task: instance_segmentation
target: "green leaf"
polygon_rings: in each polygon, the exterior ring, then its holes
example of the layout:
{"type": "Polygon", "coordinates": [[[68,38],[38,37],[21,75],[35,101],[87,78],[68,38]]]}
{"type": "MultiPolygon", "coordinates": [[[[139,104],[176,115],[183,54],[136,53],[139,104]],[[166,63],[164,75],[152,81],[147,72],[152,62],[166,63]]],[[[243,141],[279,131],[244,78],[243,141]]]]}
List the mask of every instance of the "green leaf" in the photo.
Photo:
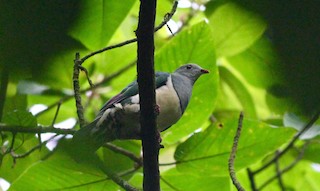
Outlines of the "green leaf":
{"type": "Polygon", "coordinates": [[[15,110],[26,110],[27,108],[27,97],[28,96],[24,95],[17,94],[11,97],[7,97],[5,101],[4,112],[4,113],[9,112],[11,112],[15,110]]]}
{"type": "Polygon", "coordinates": [[[214,108],[216,99],[218,82],[218,74],[215,59],[214,49],[212,45],[210,30],[206,23],[202,22],[191,27],[176,36],[167,44],[156,53],[155,58],[155,66],[158,71],[167,71],[172,72],[181,65],[188,63],[195,63],[205,68],[210,70],[210,73],[201,77],[194,85],[192,97],[188,107],[183,116],[178,123],[174,125],[162,135],[164,144],[177,142],[182,138],[187,136],[194,131],[202,126],[203,123],[208,119],[214,108]]]}
{"type": "Polygon", "coordinates": [[[251,117],[252,118],[256,118],[257,115],[255,105],[251,95],[247,88],[243,83],[243,82],[238,79],[235,75],[226,68],[222,66],[219,67],[219,72],[222,79],[231,89],[236,96],[236,98],[240,103],[242,106],[243,110],[247,116],[251,117]]]}
{"type": "MultiPolygon", "coordinates": [[[[133,169],[132,168],[135,164],[135,162],[124,155],[113,151],[109,149],[104,148],[103,151],[103,156],[105,163],[106,167],[110,169],[115,172],[123,172],[129,170],[133,169]]],[[[140,157],[141,147],[141,145],[136,141],[116,141],[111,143],[130,152],[134,154],[138,157],[140,157]]]]}
{"type": "Polygon", "coordinates": [[[186,172],[180,172],[175,168],[173,168],[161,174],[161,189],[165,191],[183,190],[184,191],[209,191],[216,190],[227,191],[231,190],[230,185],[230,178],[228,177],[219,177],[212,175],[205,175],[200,173],[196,170],[194,169],[190,169],[190,171],[186,172]]]}
{"type": "Polygon", "coordinates": [[[37,125],[37,121],[35,117],[29,112],[24,110],[16,110],[9,112],[5,113],[4,117],[3,118],[3,122],[7,124],[8,125],[26,127],[36,127],[37,125]]]}
{"type": "Polygon", "coordinates": [[[250,47],[244,51],[239,54],[227,58],[228,62],[245,78],[248,83],[257,87],[265,88],[269,87],[278,81],[277,79],[276,70],[279,62],[275,51],[272,46],[270,41],[266,38],[262,38],[257,41],[250,47]]]}
{"type": "Polygon", "coordinates": [[[320,178],[320,172],[314,171],[316,170],[312,168],[311,163],[305,161],[301,161],[303,162],[299,162],[290,172],[290,173],[285,174],[283,179],[286,188],[294,190],[298,190],[311,191],[320,190],[320,182],[318,181],[320,178]]]}
{"type": "Polygon", "coordinates": [[[77,21],[74,26],[70,32],[71,36],[80,41],[88,48],[92,50],[105,46],[110,40],[114,33],[128,13],[135,2],[135,0],[124,0],[120,3],[116,0],[82,0],[81,3],[80,14],[77,21]]]}
{"type": "Polygon", "coordinates": [[[105,175],[100,171],[91,166],[77,163],[62,152],[55,152],[53,156],[46,160],[36,163],[29,168],[24,171],[11,185],[10,190],[23,190],[27,191],[38,190],[61,190],[65,189],[72,190],[117,190],[118,186],[114,184],[111,180],[107,179],[105,175]]]}
{"type": "MultiPolygon", "coordinates": [[[[175,153],[175,158],[178,163],[177,166],[180,171],[183,172],[192,170],[197,171],[204,176],[213,174],[216,176],[227,175],[228,171],[228,160],[232,146],[237,126],[237,119],[227,120],[221,123],[216,123],[212,125],[204,131],[200,133],[196,133],[185,142],[179,145],[175,153]]],[[[253,164],[278,148],[288,141],[294,134],[293,130],[286,128],[274,128],[266,124],[256,121],[244,119],[243,124],[242,131],[238,147],[237,156],[235,163],[235,169],[238,171],[253,164]]]]}
{"type": "Polygon", "coordinates": [[[212,35],[214,39],[214,43],[216,51],[218,57],[229,56],[234,55],[243,51],[252,45],[262,35],[266,28],[266,24],[260,19],[258,15],[248,11],[237,5],[233,3],[226,3],[219,7],[215,11],[209,18],[210,25],[212,28],[212,35]]]}
{"type": "MultiPolygon", "coordinates": [[[[11,183],[15,180],[27,169],[32,165],[37,162],[41,160],[44,156],[48,154],[48,149],[44,146],[42,146],[42,148],[38,150],[36,150],[29,155],[25,157],[16,159],[16,162],[14,162],[12,156],[8,154],[4,156],[3,161],[2,159],[2,164],[0,164],[0,177],[4,178],[5,179],[11,183]]],[[[19,155],[23,154],[27,152],[38,144],[39,144],[39,139],[34,136],[28,140],[24,140],[23,144],[16,144],[19,146],[15,147],[14,153],[19,155]]]]}
{"type": "Polygon", "coordinates": [[[307,160],[309,160],[315,163],[320,163],[320,154],[319,156],[320,150],[320,145],[318,141],[320,141],[319,139],[316,139],[315,141],[308,145],[308,146],[304,152],[304,154],[303,158],[307,160]]]}

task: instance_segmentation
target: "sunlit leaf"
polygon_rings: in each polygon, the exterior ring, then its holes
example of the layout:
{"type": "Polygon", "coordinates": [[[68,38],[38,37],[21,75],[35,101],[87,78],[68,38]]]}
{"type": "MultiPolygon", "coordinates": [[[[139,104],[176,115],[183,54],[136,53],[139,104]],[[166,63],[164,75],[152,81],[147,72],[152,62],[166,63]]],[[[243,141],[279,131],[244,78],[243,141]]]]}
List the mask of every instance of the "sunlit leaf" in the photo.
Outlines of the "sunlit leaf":
{"type": "Polygon", "coordinates": [[[257,15],[233,3],[226,3],[219,7],[215,11],[209,18],[210,25],[212,28],[212,34],[216,51],[218,57],[234,55],[243,51],[252,45],[262,35],[266,28],[266,23],[257,15]]]}
{"type": "MultiPolygon", "coordinates": [[[[0,164],[0,176],[10,182],[12,182],[18,178],[24,171],[34,163],[38,162],[39,161],[47,154],[48,154],[48,149],[47,149],[44,144],[41,149],[36,150],[29,155],[25,156],[26,157],[16,159],[14,163],[12,156],[8,154],[3,158],[2,164],[0,164]]],[[[20,155],[24,154],[34,147],[39,144],[39,141],[34,135],[33,138],[24,141],[22,145],[15,147],[14,153],[18,155],[20,155]]]]}
{"type": "Polygon", "coordinates": [[[116,0],[93,0],[95,1],[82,0],[80,7],[81,13],[77,19],[76,23],[70,32],[72,36],[80,41],[88,48],[92,50],[96,49],[101,48],[106,45],[116,30],[128,13],[135,2],[135,0],[125,0],[120,3],[116,0]]]}
{"type": "Polygon", "coordinates": [[[195,191],[193,190],[201,191],[222,190],[227,191],[231,190],[230,187],[230,178],[226,176],[227,177],[219,177],[214,175],[214,172],[210,172],[213,174],[211,175],[205,175],[201,173],[194,169],[190,169],[190,171],[186,172],[180,172],[175,168],[173,168],[161,174],[161,185],[162,190],[167,191],[181,190],[188,191],[195,191]]]}
{"type": "Polygon", "coordinates": [[[320,164],[320,154],[319,156],[320,150],[320,146],[319,141],[320,141],[319,139],[315,139],[315,141],[310,143],[306,149],[304,153],[304,154],[303,158],[309,160],[313,162],[318,163],[320,164]]]}
{"type": "Polygon", "coordinates": [[[267,88],[274,84],[277,80],[278,76],[276,74],[276,65],[278,62],[275,50],[273,49],[269,40],[265,38],[262,38],[257,41],[251,46],[247,49],[239,54],[227,58],[229,63],[238,71],[240,72],[247,82],[253,85],[258,87],[267,88]]]}
{"type": "Polygon", "coordinates": [[[209,28],[206,23],[202,22],[184,31],[180,34],[176,36],[167,44],[156,53],[155,60],[155,66],[158,71],[163,71],[172,72],[181,65],[188,63],[195,63],[206,69],[211,70],[209,74],[203,76],[195,83],[191,100],[187,109],[179,122],[164,133],[163,138],[164,143],[174,143],[185,137],[197,129],[201,127],[203,123],[207,120],[214,108],[217,94],[218,74],[215,59],[215,51],[212,45],[211,37],[209,28]]]}
{"type": "Polygon", "coordinates": [[[53,156],[48,159],[44,161],[38,162],[33,165],[29,168],[24,171],[11,185],[10,190],[53,190],[61,190],[65,189],[72,190],[116,190],[117,186],[110,180],[100,171],[88,165],[81,164],[77,163],[62,152],[55,152],[53,156]]]}
{"type": "MultiPolygon", "coordinates": [[[[204,176],[213,174],[217,176],[227,175],[228,171],[228,160],[232,146],[236,130],[238,125],[236,119],[232,120],[227,120],[221,123],[216,123],[201,133],[196,133],[185,142],[178,146],[175,154],[175,158],[178,163],[177,167],[182,172],[193,170],[196,171],[204,176]]],[[[238,147],[237,156],[235,163],[235,169],[238,171],[256,162],[275,150],[281,145],[287,142],[293,136],[294,131],[288,128],[274,128],[266,124],[256,121],[248,120],[244,120],[242,131],[238,147]]]]}
{"type": "Polygon", "coordinates": [[[255,118],[257,114],[256,115],[256,111],[255,104],[254,104],[252,96],[245,85],[244,85],[242,81],[241,81],[231,72],[226,68],[222,66],[220,67],[219,68],[219,72],[221,77],[231,89],[236,96],[236,98],[242,106],[244,111],[248,117],[255,118]]]}

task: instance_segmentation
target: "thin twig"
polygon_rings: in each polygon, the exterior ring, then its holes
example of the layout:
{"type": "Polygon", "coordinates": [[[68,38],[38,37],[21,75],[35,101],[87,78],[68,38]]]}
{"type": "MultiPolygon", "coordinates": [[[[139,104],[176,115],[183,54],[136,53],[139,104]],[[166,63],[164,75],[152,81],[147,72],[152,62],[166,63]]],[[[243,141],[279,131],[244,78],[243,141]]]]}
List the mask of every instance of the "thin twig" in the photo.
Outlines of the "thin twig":
{"type": "Polygon", "coordinates": [[[252,191],[257,191],[256,185],[253,172],[252,172],[250,168],[247,168],[247,172],[250,182],[250,184],[252,191]]]}
{"type": "Polygon", "coordinates": [[[167,27],[172,36],[176,36],[175,35],[168,24],[166,24],[167,27]]]}
{"type": "MultiPolygon", "coordinates": [[[[41,134],[39,133],[37,133],[37,136],[39,144],[43,143],[42,142],[41,134]]],[[[38,149],[41,150],[41,147],[38,149]]]]}
{"type": "MultiPolygon", "coordinates": [[[[279,174],[283,175],[285,173],[292,169],[302,158],[304,154],[305,150],[309,144],[311,142],[307,141],[303,146],[300,151],[299,154],[293,162],[289,165],[279,172],[279,174]]],[[[264,188],[269,184],[276,179],[278,175],[275,175],[272,177],[259,187],[258,190],[262,190],[264,188]]]]}
{"type": "Polygon", "coordinates": [[[132,38],[134,39],[127,40],[123,42],[113,45],[109,46],[99,50],[93,52],[87,55],[82,58],[81,59],[82,64],[84,62],[89,58],[97,54],[113,49],[117,48],[133,43],[137,41],[137,39],[136,38],[132,38]]]}
{"type": "Polygon", "coordinates": [[[191,6],[189,11],[186,16],[187,17],[181,17],[184,19],[180,19],[180,21],[182,24],[174,34],[176,34],[182,31],[182,29],[189,25],[189,24],[191,20],[198,11],[199,11],[200,7],[196,9],[191,6]]]}
{"type": "Polygon", "coordinates": [[[26,152],[22,154],[16,154],[15,152],[11,152],[11,156],[15,159],[22,158],[24,158],[30,155],[30,154],[38,149],[40,149],[42,145],[46,144],[52,140],[59,135],[57,134],[53,136],[48,139],[49,140],[44,141],[36,146],[32,148],[26,152]]]}
{"type": "MultiPolygon", "coordinates": [[[[110,75],[105,77],[102,81],[96,84],[94,85],[96,86],[90,87],[88,88],[80,91],[81,94],[85,93],[88,91],[95,89],[108,82],[117,77],[128,70],[129,69],[135,65],[136,61],[133,62],[125,66],[118,71],[110,75]]],[[[75,96],[73,95],[68,95],[60,99],[59,100],[59,101],[53,103],[47,107],[48,108],[40,112],[35,115],[37,117],[43,114],[57,106],[58,104],[63,103],[69,100],[75,96]]]]}
{"type": "MultiPolygon", "coordinates": [[[[275,162],[276,178],[277,176],[279,186],[282,191],[285,191],[284,183],[283,183],[281,171],[280,168],[279,159],[277,156],[277,160],[275,162]]],[[[276,157],[279,153],[279,150],[277,150],[275,154],[276,157]]]]}
{"type": "Polygon", "coordinates": [[[58,103],[57,107],[57,111],[56,109],[55,115],[52,121],[51,126],[53,127],[56,121],[60,108],[62,103],[60,99],[59,105],[58,103]]]}
{"type": "Polygon", "coordinates": [[[95,86],[94,85],[89,77],[89,76],[88,72],[86,68],[80,65],[79,64],[79,69],[84,72],[85,72],[86,77],[91,89],[95,86]]]}
{"type": "Polygon", "coordinates": [[[159,163],[159,166],[169,166],[176,165],[182,163],[179,161],[174,161],[176,162],[161,163],[159,163]]]}
{"type": "Polygon", "coordinates": [[[4,155],[10,153],[13,149],[15,141],[16,133],[14,132],[10,132],[12,133],[12,137],[10,146],[9,147],[4,154],[4,155]]]}
{"type": "Polygon", "coordinates": [[[134,166],[134,168],[128,170],[120,173],[117,175],[121,177],[126,176],[135,172],[141,168],[143,166],[139,165],[135,165],[137,166],[134,166]]]}
{"type": "MultiPolygon", "coordinates": [[[[97,54],[113,49],[121,47],[132,43],[137,42],[137,38],[134,38],[129,40],[113,45],[109,46],[99,50],[93,52],[85,56],[81,59],[81,64],[89,58],[97,54]]],[[[166,14],[164,20],[156,27],[154,29],[155,32],[162,28],[172,17],[176,11],[178,3],[178,1],[175,1],[172,8],[170,12],[166,14]]]]}
{"type": "Polygon", "coordinates": [[[115,145],[110,143],[105,143],[104,146],[109,149],[117,153],[119,153],[129,158],[135,162],[139,165],[142,165],[142,161],[141,158],[138,157],[133,153],[129,151],[115,145]]]}
{"type": "Polygon", "coordinates": [[[76,53],[74,63],[73,77],[74,95],[75,98],[77,111],[78,117],[80,124],[80,128],[84,127],[85,125],[84,113],[82,104],[81,103],[80,87],[79,82],[79,76],[80,70],[79,72],[79,67],[82,63],[80,59],[80,54],[78,53],[76,53]]]}
{"type": "Polygon", "coordinates": [[[243,112],[241,112],[239,117],[238,126],[236,134],[234,138],[233,144],[228,163],[229,170],[230,176],[232,180],[233,183],[237,189],[237,190],[242,191],[246,190],[241,186],[241,185],[239,181],[237,179],[235,170],[234,165],[234,161],[235,161],[238,144],[241,133],[242,127],[243,116],[243,112]]]}
{"type": "MultiPolygon", "coordinates": [[[[279,152],[278,157],[278,158],[282,156],[284,154],[291,148],[293,147],[294,143],[298,140],[300,136],[304,133],[318,120],[320,113],[320,112],[317,112],[312,118],[308,124],[306,124],[304,128],[294,136],[287,146],[281,151],[279,152]]],[[[254,171],[251,172],[254,174],[256,174],[262,171],[268,167],[276,161],[278,159],[275,157],[258,169],[254,171]]]]}
{"type": "Polygon", "coordinates": [[[45,126],[29,127],[13,126],[9,126],[1,124],[0,125],[0,132],[4,132],[21,133],[29,133],[33,134],[50,133],[54,133],[63,135],[74,134],[76,131],[72,129],[69,129],[55,128],[51,126],[45,126]]]}
{"type": "Polygon", "coordinates": [[[156,27],[155,27],[154,31],[156,32],[168,23],[168,22],[173,16],[176,11],[178,5],[178,1],[176,1],[178,0],[174,1],[171,11],[164,16],[164,20],[156,27]]]}

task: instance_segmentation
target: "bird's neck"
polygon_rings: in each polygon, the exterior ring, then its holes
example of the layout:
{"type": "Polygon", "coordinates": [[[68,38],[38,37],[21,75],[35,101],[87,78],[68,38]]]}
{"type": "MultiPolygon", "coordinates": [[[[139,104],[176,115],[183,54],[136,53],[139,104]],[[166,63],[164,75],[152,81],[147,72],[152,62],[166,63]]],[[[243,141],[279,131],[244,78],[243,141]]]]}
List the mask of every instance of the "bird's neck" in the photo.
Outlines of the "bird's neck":
{"type": "Polygon", "coordinates": [[[175,73],[173,74],[172,75],[172,81],[175,91],[176,91],[180,101],[180,104],[182,113],[184,112],[189,102],[192,93],[193,81],[188,78],[182,75],[175,73]]]}

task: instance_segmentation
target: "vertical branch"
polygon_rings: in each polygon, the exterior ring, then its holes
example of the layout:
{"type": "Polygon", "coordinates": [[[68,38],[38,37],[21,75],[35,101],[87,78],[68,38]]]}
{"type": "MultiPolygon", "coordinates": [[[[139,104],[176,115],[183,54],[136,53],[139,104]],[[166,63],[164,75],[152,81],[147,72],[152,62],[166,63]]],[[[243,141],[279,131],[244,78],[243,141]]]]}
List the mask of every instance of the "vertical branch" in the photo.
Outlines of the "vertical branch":
{"type": "Polygon", "coordinates": [[[85,122],[83,112],[83,107],[81,103],[81,96],[80,92],[79,77],[80,69],[82,62],[80,59],[80,54],[78,53],[76,53],[74,63],[73,79],[74,91],[74,98],[75,96],[77,112],[80,124],[80,128],[84,126],[85,124],[85,122]]]}
{"type": "Polygon", "coordinates": [[[138,78],[140,101],[140,111],[141,115],[140,119],[141,127],[141,133],[143,152],[143,172],[144,174],[143,187],[145,191],[160,191],[160,179],[158,162],[159,148],[160,148],[157,136],[156,121],[156,115],[154,111],[155,107],[155,90],[154,67],[154,28],[156,9],[156,0],[140,0],[140,6],[138,27],[136,32],[138,49],[138,59],[137,64],[138,78]]]}
{"type": "Polygon", "coordinates": [[[250,182],[251,190],[253,191],[257,191],[256,185],[254,177],[254,173],[252,172],[250,168],[247,168],[247,172],[250,182]]]}
{"type": "Polygon", "coordinates": [[[239,181],[237,180],[236,175],[235,169],[234,166],[234,162],[236,157],[236,153],[238,145],[238,142],[241,134],[242,126],[243,116],[243,112],[241,112],[239,117],[238,126],[236,134],[234,138],[233,144],[228,163],[229,170],[230,176],[232,180],[233,183],[237,189],[237,190],[242,191],[246,190],[241,186],[241,185],[239,181]]]}

